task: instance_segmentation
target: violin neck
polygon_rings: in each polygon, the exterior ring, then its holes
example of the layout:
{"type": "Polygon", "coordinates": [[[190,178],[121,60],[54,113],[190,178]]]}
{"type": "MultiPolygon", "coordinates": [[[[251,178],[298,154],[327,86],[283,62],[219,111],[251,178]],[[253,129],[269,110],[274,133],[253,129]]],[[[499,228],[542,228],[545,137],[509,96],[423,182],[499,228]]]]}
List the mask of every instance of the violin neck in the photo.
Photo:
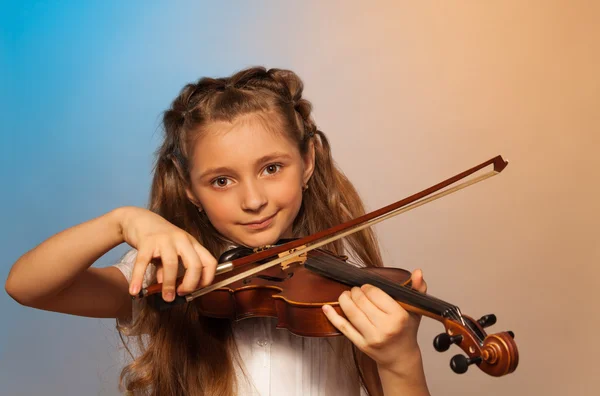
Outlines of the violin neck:
{"type": "Polygon", "coordinates": [[[444,301],[423,293],[417,291],[408,286],[404,286],[394,282],[372,271],[368,271],[350,264],[328,255],[319,255],[310,256],[304,264],[307,269],[318,274],[335,280],[353,287],[368,284],[375,286],[381,289],[401,304],[406,309],[413,312],[439,319],[443,318],[454,317],[460,314],[458,308],[444,301]]]}

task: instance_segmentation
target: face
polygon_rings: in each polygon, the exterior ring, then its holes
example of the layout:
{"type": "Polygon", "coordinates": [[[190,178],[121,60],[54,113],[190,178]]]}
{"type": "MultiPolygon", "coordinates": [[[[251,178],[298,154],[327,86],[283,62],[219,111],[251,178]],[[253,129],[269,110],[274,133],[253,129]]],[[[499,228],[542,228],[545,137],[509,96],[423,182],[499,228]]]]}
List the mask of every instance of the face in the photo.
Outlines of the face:
{"type": "Polygon", "coordinates": [[[212,224],[221,235],[235,243],[251,247],[258,247],[274,243],[281,238],[292,237],[292,224],[302,204],[302,186],[308,182],[314,167],[314,153],[312,143],[307,155],[303,157],[296,146],[274,128],[266,128],[265,123],[274,115],[246,115],[232,122],[217,122],[210,125],[195,144],[190,168],[191,188],[188,192],[189,199],[204,211],[212,224]]]}

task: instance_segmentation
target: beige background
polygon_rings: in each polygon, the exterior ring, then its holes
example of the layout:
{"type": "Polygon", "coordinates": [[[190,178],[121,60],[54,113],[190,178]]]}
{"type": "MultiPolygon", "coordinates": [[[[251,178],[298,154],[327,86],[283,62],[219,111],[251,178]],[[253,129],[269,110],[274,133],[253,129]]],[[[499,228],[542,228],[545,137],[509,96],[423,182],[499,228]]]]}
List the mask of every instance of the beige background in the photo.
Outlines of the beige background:
{"type": "Polygon", "coordinates": [[[460,349],[456,347],[440,355],[430,343],[443,328],[439,323],[425,318],[420,335],[428,381],[433,395],[483,394],[488,395],[597,395],[599,366],[598,325],[600,237],[598,230],[600,219],[600,76],[600,3],[595,1],[511,2],[470,1],[415,5],[348,3],[314,7],[315,30],[307,29],[306,49],[301,42],[294,48],[303,67],[298,70],[307,83],[306,96],[313,99],[317,123],[331,138],[335,158],[358,187],[370,209],[375,209],[425,188],[501,153],[510,165],[498,176],[376,226],[388,265],[423,269],[432,294],[461,306],[462,312],[476,317],[495,312],[499,322],[487,332],[514,330],[521,360],[516,373],[498,379],[487,376],[473,366],[462,377],[453,373],[447,363],[460,349]],[[317,50],[307,45],[320,37],[322,42],[317,50]]]}

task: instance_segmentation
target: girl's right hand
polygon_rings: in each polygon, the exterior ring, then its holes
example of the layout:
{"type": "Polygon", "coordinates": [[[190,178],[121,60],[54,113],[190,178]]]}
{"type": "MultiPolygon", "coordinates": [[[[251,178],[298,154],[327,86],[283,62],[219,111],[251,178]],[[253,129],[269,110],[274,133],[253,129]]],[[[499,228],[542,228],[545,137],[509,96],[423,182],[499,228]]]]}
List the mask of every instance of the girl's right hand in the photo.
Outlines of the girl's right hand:
{"type": "Polygon", "coordinates": [[[137,295],[141,289],[144,275],[149,264],[154,258],[160,258],[157,271],[157,280],[162,283],[162,296],[165,301],[169,302],[174,300],[176,290],[179,295],[187,294],[201,287],[209,285],[213,280],[216,269],[217,261],[193,236],[160,216],[146,209],[134,207],[127,207],[121,220],[121,227],[124,241],[133,247],[137,249],[137,257],[134,266],[129,291],[131,295],[137,295]],[[179,266],[179,257],[185,270],[183,280],[179,287],[175,290],[179,266]]]}

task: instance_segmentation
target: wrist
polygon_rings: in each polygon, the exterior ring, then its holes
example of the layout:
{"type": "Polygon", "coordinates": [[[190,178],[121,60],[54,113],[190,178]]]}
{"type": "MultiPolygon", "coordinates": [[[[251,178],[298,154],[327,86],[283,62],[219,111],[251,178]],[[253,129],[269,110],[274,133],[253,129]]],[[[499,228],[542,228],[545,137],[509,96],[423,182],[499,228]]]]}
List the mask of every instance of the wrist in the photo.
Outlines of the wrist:
{"type": "Polygon", "coordinates": [[[411,378],[416,373],[423,370],[422,355],[419,347],[418,346],[407,352],[399,354],[398,358],[388,364],[378,364],[377,367],[380,374],[387,375],[393,375],[399,377],[411,378]]]}
{"type": "Polygon", "coordinates": [[[410,352],[401,354],[399,359],[392,364],[386,365],[382,365],[378,364],[378,372],[385,396],[405,395],[418,396],[430,396],[424,372],[420,350],[418,347],[410,352]]]}
{"type": "Polygon", "coordinates": [[[116,232],[117,237],[120,243],[125,242],[124,231],[129,215],[130,211],[130,207],[118,207],[118,208],[111,210],[107,215],[116,232]]]}

